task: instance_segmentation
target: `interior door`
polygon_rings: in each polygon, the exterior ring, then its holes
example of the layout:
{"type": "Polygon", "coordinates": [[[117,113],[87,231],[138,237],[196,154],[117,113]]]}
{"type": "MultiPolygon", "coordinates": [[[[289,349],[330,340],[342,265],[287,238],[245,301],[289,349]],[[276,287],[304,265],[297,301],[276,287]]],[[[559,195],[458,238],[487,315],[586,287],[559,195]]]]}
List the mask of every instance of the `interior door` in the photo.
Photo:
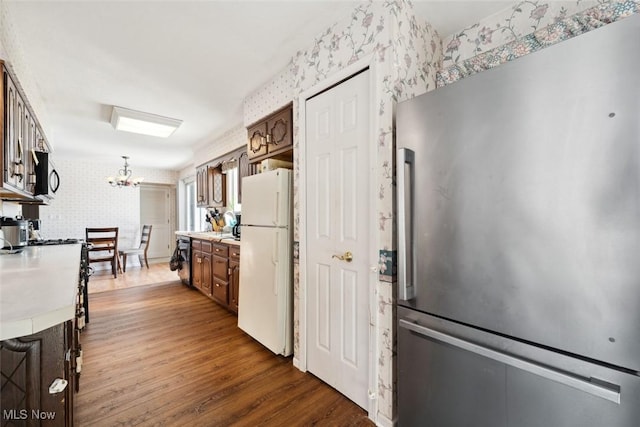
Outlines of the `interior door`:
{"type": "Polygon", "coordinates": [[[307,363],[308,370],[361,406],[367,408],[369,333],[368,235],[369,215],[368,183],[370,179],[369,150],[376,148],[369,145],[369,72],[365,71],[306,101],[307,183],[307,363]]]}
{"type": "Polygon", "coordinates": [[[140,192],[140,220],[141,224],[150,224],[153,226],[148,253],[148,258],[159,258],[170,257],[175,243],[172,215],[174,203],[174,194],[173,189],[169,186],[142,186],[140,192]]]}

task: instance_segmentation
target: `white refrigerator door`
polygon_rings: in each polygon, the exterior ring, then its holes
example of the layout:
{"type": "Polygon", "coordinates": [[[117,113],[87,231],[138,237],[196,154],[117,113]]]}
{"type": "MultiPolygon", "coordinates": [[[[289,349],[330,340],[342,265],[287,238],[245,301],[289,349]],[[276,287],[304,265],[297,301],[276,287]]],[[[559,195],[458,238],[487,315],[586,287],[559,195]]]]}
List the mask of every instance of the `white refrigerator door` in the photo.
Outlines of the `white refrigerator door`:
{"type": "Polygon", "coordinates": [[[291,244],[289,230],[285,228],[243,227],[240,263],[240,286],[239,293],[238,326],[273,352],[287,356],[292,354],[292,313],[291,244]]]}
{"type": "MultiPolygon", "coordinates": [[[[253,225],[283,227],[287,227],[290,221],[291,211],[290,197],[292,176],[289,169],[277,169],[272,171],[244,177],[242,183],[242,225],[253,225]]],[[[245,237],[245,229],[243,226],[242,233],[243,244],[245,237]]]]}

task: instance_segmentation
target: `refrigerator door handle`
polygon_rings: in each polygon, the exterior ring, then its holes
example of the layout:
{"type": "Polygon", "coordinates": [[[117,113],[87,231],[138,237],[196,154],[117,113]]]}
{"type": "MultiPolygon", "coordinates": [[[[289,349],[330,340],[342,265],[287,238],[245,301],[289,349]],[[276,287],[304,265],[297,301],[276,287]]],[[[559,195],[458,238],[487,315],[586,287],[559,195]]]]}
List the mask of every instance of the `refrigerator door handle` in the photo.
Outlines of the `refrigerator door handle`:
{"type": "Polygon", "coordinates": [[[278,275],[279,271],[278,264],[278,250],[279,248],[278,243],[280,231],[277,231],[273,242],[272,263],[276,266],[274,270],[275,274],[273,282],[274,284],[273,289],[274,295],[278,295],[278,275]]]}
{"type": "Polygon", "coordinates": [[[546,367],[526,360],[493,350],[408,321],[401,319],[399,322],[399,326],[412,331],[418,334],[464,350],[528,372],[587,393],[592,395],[615,403],[620,405],[620,387],[611,383],[608,387],[603,384],[597,384],[581,378],[575,375],[546,367]]]}
{"type": "Polygon", "coordinates": [[[280,198],[280,191],[276,192],[274,200],[275,204],[274,208],[273,225],[278,225],[280,220],[279,214],[280,198]]]}
{"type": "Polygon", "coordinates": [[[410,300],[415,298],[415,287],[413,281],[413,267],[414,243],[412,238],[413,232],[414,176],[415,152],[406,148],[397,149],[397,169],[396,173],[397,191],[398,235],[399,242],[398,259],[398,298],[402,300],[410,300]],[[405,165],[409,165],[408,182],[407,179],[405,165]],[[409,188],[408,201],[406,190],[409,184],[409,188]],[[407,233],[407,226],[409,226],[409,233],[407,233]]]}

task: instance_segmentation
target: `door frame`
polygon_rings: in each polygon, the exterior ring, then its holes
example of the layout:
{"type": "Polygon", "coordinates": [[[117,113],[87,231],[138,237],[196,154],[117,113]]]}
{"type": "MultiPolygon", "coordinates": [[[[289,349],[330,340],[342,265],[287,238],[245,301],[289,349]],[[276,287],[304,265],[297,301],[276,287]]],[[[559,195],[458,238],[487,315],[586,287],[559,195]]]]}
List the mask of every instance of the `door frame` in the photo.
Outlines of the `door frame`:
{"type": "MultiPolygon", "coordinates": [[[[159,189],[168,190],[169,194],[169,220],[170,246],[167,257],[155,258],[153,260],[167,261],[170,257],[171,251],[171,244],[175,242],[175,233],[176,228],[178,207],[177,204],[178,197],[177,196],[177,188],[175,184],[143,183],[140,184],[140,190],[147,189],[159,189]]],[[[138,219],[141,227],[143,224],[140,212],[138,219]]],[[[139,194],[138,204],[142,203],[142,195],[139,194]]]]}
{"type": "MultiPolygon", "coordinates": [[[[304,166],[304,171],[300,171],[298,183],[299,244],[299,265],[298,314],[298,350],[293,359],[293,365],[303,372],[307,372],[307,266],[308,262],[307,251],[307,219],[306,198],[307,194],[306,165],[306,100],[321,93],[367,69],[369,70],[369,93],[370,99],[369,122],[369,136],[371,140],[369,155],[369,171],[375,172],[378,162],[378,152],[375,137],[378,126],[376,107],[379,103],[376,88],[377,77],[381,72],[373,54],[369,54],[335,73],[298,95],[298,124],[299,134],[298,163],[300,167],[304,166]]],[[[368,278],[369,288],[369,309],[368,388],[369,404],[367,410],[370,419],[376,421],[378,408],[378,365],[377,361],[379,345],[377,337],[377,316],[376,289],[378,282],[378,251],[380,236],[377,227],[376,214],[378,210],[376,195],[378,180],[370,180],[368,187],[368,209],[369,215],[368,248],[367,257],[370,266],[368,278]]]]}

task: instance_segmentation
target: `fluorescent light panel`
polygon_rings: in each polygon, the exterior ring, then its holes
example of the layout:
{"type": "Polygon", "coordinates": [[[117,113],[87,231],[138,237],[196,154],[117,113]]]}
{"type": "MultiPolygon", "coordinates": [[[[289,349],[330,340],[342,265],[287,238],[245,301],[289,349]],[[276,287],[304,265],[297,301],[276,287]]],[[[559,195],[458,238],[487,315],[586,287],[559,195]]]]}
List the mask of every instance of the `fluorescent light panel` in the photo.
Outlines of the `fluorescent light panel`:
{"type": "Polygon", "coordinates": [[[112,113],[111,122],[114,128],[118,130],[166,138],[172,134],[179,127],[182,122],[181,120],[169,118],[161,116],[114,106],[112,113]]]}

